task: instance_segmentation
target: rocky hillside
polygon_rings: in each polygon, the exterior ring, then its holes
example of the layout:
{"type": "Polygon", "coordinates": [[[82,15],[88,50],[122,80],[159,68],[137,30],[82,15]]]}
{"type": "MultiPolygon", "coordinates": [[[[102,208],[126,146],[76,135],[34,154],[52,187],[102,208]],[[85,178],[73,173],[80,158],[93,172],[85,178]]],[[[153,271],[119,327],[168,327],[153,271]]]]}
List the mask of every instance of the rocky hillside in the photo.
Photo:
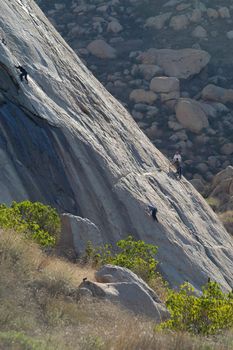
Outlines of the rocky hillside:
{"type": "Polygon", "coordinates": [[[64,38],[79,55],[88,67],[114,96],[122,102],[131,113],[141,129],[145,132],[160,151],[171,158],[176,148],[180,148],[184,156],[186,177],[193,180],[193,184],[202,192],[205,181],[212,181],[213,175],[232,164],[233,144],[232,136],[233,128],[233,115],[232,111],[233,93],[232,87],[233,71],[232,62],[233,48],[232,44],[233,36],[233,6],[231,0],[207,0],[202,2],[198,0],[123,0],[52,0],[36,0],[64,38]]]}
{"type": "Polygon", "coordinates": [[[0,201],[6,203],[27,198],[44,202],[57,207],[60,212],[68,212],[88,219],[96,225],[104,242],[114,242],[130,233],[136,237],[159,246],[158,257],[161,272],[173,287],[186,280],[190,281],[198,289],[209,277],[217,281],[227,290],[233,287],[233,246],[232,239],[205,201],[187,180],[178,181],[169,170],[169,162],[152,144],[128,113],[105,89],[92,75],[53,27],[32,0],[20,0],[8,2],[0,0],[0,26],[7,42],[0,43],[0,89],[1,95],[0,118],[0,147],[1,154],[0,201]],[[154,222],[145,212],[145,208],[149,203],[157,205],[159,223],[154,222]],[[23,65],[29,73],[29,84],[20,81],[18,72],[14,66],[19,64],[23,65]]]}

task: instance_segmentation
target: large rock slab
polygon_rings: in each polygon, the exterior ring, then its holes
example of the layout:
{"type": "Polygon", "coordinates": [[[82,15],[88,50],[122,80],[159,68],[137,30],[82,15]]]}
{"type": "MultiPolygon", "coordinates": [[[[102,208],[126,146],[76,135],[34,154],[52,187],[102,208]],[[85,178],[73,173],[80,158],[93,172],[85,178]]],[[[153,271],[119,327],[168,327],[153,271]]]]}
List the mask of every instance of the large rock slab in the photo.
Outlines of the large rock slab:
{"type": "Polygon", "coordinates": [[[64,252],[65,254],[70,256],[73,252],[75,257],[76,256],[80,257],[85,251],[88,242],[91,242],[93,246],[100,246],[103,242],[101,233],[99,229],[96,225],[86,218],[82,218],[68,213],[61,214],[61,234],[59,244],[58,244],[60,252],[64,252]]]}
{"type": "Polygon", "coordinates": [[[143,315],[152,318],[158,322],[168,319],[169,313],[162,302],[159,299],[153,290],[143,281],[136,275],[129,270],[118,266],[106,265],[98,271],[96,273],[97,282],[85,281],[78,287],[82,295],[82,290],[85,289],[90,291],[93,297],[102,298],[118,304],[127,309],[139,315],[143,315]]]}
{"type": "MultiPolygon", "coordinates": [[[[102,240],[107,243],[114,243],[131,233],[134,237],[159,246],[157,257],[161,273],[174,288],[187,279],[197,290],[210,278],[220,283],[223,289],[231,290],[233,282],[233,246],[231,238],[206,202],[186,179],[178,181],[169,174],[169,161],[160,153],[143,133],[122,105],[112,97],[87,69],[73,51],[56,31],[33,1],[8,1],[0,0],[0,24],[3,33],[7,33],[7,45],[0,45],[0,80],[6,88],[2,93],[6,102],[0,106],[0,166],[1,170],[0,185],[0,201],[9,204],[14,200],[30,199],[34,201],[38,200],[56,207],[60,213],[68,212],[83,218],[87,218],[99,228],[102,240]],[[24,64],[29,74],[29,85],[21,83],[14,64],[24,64]],[[159,223],[154,222],[145,212],[145,207],[150,203],[154,203],[158,209],[159,223]]],[[[193,75],[197,70],[183,70],[179,62],[175,62],[183,76],[193,75]]],[[[196,62],[199,70],[203,63],[196,62]]]]}
{"type": "Polygon", "coordinates": [[[194,100],[186,98],[183,98],[179,99],[175,109],[176,111],[176,117],[180,124],[185,128],[195,133],[199,133],[202,129],[208,127],[209,125],[208,119],[206,114],[203,108],[202,104],[194,100]]]}
{"type": "Polygon", "coordinates": [[[105,265],[95,272],[95,277],[97,282],[103,283],[107,283],[128,282],[132,282],[137,284],[147,291],[147,292],[151,297],[154,301],[161,303],[161,301],[154,291],[154,290],[149,287],[143,280],[130,270],[129,269],[118,266],[107,264],[109,265],[105,265]]]}
{"type": "Polygon", "coordinates": [[[155,64],[160,66],[164,71],[165,75],[179,78],[186,79],[194,75],[199,73],[208,63],[210,59],[210,55],[206,51],[202,50],[192,49],[182,49],[178,50],[166,49],[157,49],[151,48],[147,52],[140,54],[139,59],[145,64],[155,64]]]}

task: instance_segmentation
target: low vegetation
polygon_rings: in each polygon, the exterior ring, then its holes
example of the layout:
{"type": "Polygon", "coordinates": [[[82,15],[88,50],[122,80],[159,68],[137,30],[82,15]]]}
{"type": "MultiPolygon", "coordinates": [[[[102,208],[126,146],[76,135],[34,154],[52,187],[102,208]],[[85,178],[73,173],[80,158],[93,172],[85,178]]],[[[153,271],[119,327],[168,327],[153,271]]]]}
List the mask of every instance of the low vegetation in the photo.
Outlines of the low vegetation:
{"type": "Polygon", "coordinates": [[[109,244],[95,248],[92,246],[91,242],[88,242],[85,256],[81,259],[95,268],[102,266],[106,264],[110,264],[128,268],[138,275],[152,287],[159,296],[161,300],[165,301],[167,297],[167,283],[163,279],[161,275],[155,270],[158,262],[155,258],[158,248],[158,247],[151,244],[148,244],[141,240],[137,240],[130,235],[125,239],[119,240],[114,247],[109,244]]]}
{"type": "Polygon", "coordinates": [[[0,228],[8,229],[12,229],[17,232],[21,233],[34,240],[42,246],[48,247],[50,246],[54,246],[56,243],[60,233],[60,219],[58,214],[55,209],[51,208],[51,207],[38,202],[24,201],[19,203],[15,202],[9,207],[3,204],[0,205],[0,228]]]}
{"type": "Polygon", "coordinates": [[[38,224],[37,230],[43,230],[56,240],[59,234],[60,222],[57,218],[57,213],[50,208],[38,203],[23,202],[14,204],[9,208],[1,205],[0,212],[1,227],[5,227],[0,232],[0,349],[8,350],[54,350],[72,349],[94,350],[151,349],[168,350],[172,349],[183,350],[211,349],[216,350],[229,350],[233,348],[233,293],[224,294],[217,283],[209,281],[207,285],[203,287],[203,293],[199,297],[195,294],[193,288],[188,284],[183,285],[179,292],[170,290],[164,285],[156,271],[157,262],[155,258],[157,247],[135,239],[131,236],[117,243],[117,248],[108,245],[97,249],[88,244],[86,255],[81,264],[73,264],[41,251],[42,242],[33,236],[33,226],[38,224]],[[90,262],[96,266],[107,263],[128,267],[144,278],[164,300],[171,314],[171,319],[157,326],[152,320],[136,316],[109,302],[93,299],[88,299],[79,296],[78,287],[84,277],[94,280],[94,270],[90,262]]]}
{"type": "Polygon", "coordinates": [[[186,332],[168,331],[156,330],[154,322],[131,314],[110,303],[94,300],[78,299],[77,288],[83,278],[93,279],[94,270],[89,267],[84,267],[66,262],[55,257],[48,257],[41,250],[38,245],[28,240],[22,235],[9,231],[0,231],[0,349],[9,350],[72,350],[76,349],[87,350],[105,350],[109,349],[118,350],[136,349],[171,350],[202,350],[231,350],[233,343],[233,335],[225,333],[214,338],[204,338],[190,335],[186,332]]]}

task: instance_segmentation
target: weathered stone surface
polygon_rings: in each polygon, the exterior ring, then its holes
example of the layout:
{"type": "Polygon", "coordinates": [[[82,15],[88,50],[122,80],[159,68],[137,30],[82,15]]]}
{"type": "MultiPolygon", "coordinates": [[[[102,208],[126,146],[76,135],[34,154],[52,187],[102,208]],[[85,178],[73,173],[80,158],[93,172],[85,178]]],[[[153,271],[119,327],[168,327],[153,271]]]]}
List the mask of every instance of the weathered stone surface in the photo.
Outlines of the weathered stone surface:
{"type": "Polygon", "coordinates": [[[222,211],[233,210],[233,168],[232,166],[228,166],[223,170],[216,175],[213,178],[209,194],[209,197],[213,197],[218,199],[219,201],[219,210],[222,211]]]}
{"type": "Polygon", "coordinates": [[[169,19],[170,18],[172,13],[170,12],[153,17],[151,17],[146,20],[145,27],[158,29],[158,30],[163,28],[165,24],[169,19]]]}
{"type": "Polygon", "coordinates": [[[211,84],[209,84],[203,89],[201,94],[203,99],[206,100],[208,100],[220,102],[224,103],[229,102],[233,102],[233,89],[225,89],[221,87],[211,84]]]}
{"type": "Polygon", "coordinates": [[[228,143],[224,144],[221,148],[221,152],[226,155],[230,155],[233,154],[233,143],[228,143]]]}
{"type": "Polygon", "coordinates": [[[196,27],[192,32],[192,36],[196,38],[203,39],[207,37],[207,32],[203,27],[199,25],[199,26],[196,27]]]}
{"type": "Polygon", "coordinates": [[[151,80],[150,87],[151,90],[157,93],[169,93],[175,91],[179,91],[180,88],[179,81],[177,78],[171,77],[156,77],[151,80]]]}
{"type": "Polygon", "coordinates": [[[173,29],[177,31],[181,30],[186,29],[189,23],[188,17],[185,15],[176,15],[178,16],[173,16],[170,21],[169,26],[173,28],[173,29]]]}
{"type": "Polygon", "coordinates": [[[219,15],[218,11],[212,8],[208,8],[207,11],[207,16],[211,19],[216,19],[220,16],[219,15]]]}
{"type": "Polygon", "coordinates": [[[114,243],[130,233],[136,237],[159,246],[157,258],[160,262],[160,271],[173,287],[187,280],[199,289],[210,278],[219,282],[224,289],[232,289],[233,253],[232,240],[206,202],[184,177],[180,182],[168,174],[169,162],[153,145],[142,132],[129,114],[103,87],[93,76],[48,21],[33,1],[21,1],[13,2],[0,0],[0,22],[3,33],[7,33],[8,46],[0,44],[0,82],[7,82],[6,103],[0,107],[1,166],[0,189],[1,202],[9,204],[14,200],[38,200],[56,207],[61,212],[67,212],[88,219],[98,227],[104,242],[114,243]],[[25,65],[29,74],[29,85],[21,83],[14,65],[19,63],[25,65]],[[155,223],[144,211],[148,203],[155,203],[158,209],[159,223],[155,223]]]}
{"type": "Polygon", "coordinates": [[[119,266],[111,265],[107,264],[109,265],[105,265],[98,270],[95,274],[96,281],[102,283],[108,283],[129,282],[133,282],[138,284],[150,295],[153,300],[157,302],[161,302],[161,301],[154,291],[154,290],[149,287],[143,280],[130,270],[119,266]]]}
{"type": "Polygon", "coordinates": [[[85,251],[88,242],[90,242],[95,246],[100,246],[103,242],[102,235],[98,227],[88,219],[72,215],[68,213],[61,214],[61,233],[60,240],[58,245],[60,251],[67,252],[68,255],[74,253],[75,255],[80,257],[85,251]]]}
{"type": "Polygon", "coordinates": [[[176,106],[176,117],[182,126],[195,133],[199,133],[202,129],[208,127],[209,123],[208,124],[208,119],[203,109],[200,104],[196,101],[191,99],[184,98],[180,98],[176,106]]]}
{"type": "Polygon", "coordinates": [[[152,104],[156,101],[157,97],[157,96],[154,92],[150,91],[148,91],[141,89],[134,89],[130,94],[129,98],[136,103],[141,103],[139,102],[145,103],[152,104]]]}
{"type": "Polygon", "coordinates": [[[226,7],[222,7],[218,9],[219,14],[221,18],[229,18],[231,17],[229,9],[226,7]]]}
{"type": "Polygon", "coordinates": [[[127,269],[116,266],[107,265],[100,269],[102,270],[96,272],[97,282],[86,281],[81,284],[79,290],[85,288],[91,292],[93,297],[103,298],[112,302],[119,304],[123,307],[137,314],[142,314],[148,317],[150,317],[157,321],[165,320],[169,317],[169,313],[159,299],[153,290],[142,280],[136,275],[127,269]]]}
{"type": "Polygon", "coordinates": [[[149,80],[151,80],[154,76],[159,75],[160,75],[164,72],[162,70],[159,66],[155,65],[145,64],[141,64],[139,65],[138,66],[138,71],[143,75],[144,79],[149,80]]]}
{"type": "Polygon", "coordinates": [[[156,64],[160,66],[164,71],[167,76],[181,78],[186,79],[193,75],[198,74],[208,63],[210,59],[210,55],[206,52],[202,50],[192,49],[183,49],[179,50],[165,49],[153,49],[153,48],[140,55],[140,58],[144,64],[156,64]]]}
{"type": "Polygon", "coordinates": [[[111,32],[116,34],[122,31],[123,29],[122,25],[117,21],[115,20],[113,21],[112,21],[108,24],[107,31],[107,32],[111,32]]]}
{"type": "Polygon", "coordinates": [[[194,9],[192,12],[190,17],[189,17],[191,22],[197,23],[201,21],[202,19],[202,11],[199,9],[194,9]]]}
{"type": "Polygon", "coordinates": [[[116,57],[116,50],[108,44],[103,40],[102,39],[99,39],[92,41],[87,47],[91,54],[99,58],[104,59],[112,59],[116,57]]]}

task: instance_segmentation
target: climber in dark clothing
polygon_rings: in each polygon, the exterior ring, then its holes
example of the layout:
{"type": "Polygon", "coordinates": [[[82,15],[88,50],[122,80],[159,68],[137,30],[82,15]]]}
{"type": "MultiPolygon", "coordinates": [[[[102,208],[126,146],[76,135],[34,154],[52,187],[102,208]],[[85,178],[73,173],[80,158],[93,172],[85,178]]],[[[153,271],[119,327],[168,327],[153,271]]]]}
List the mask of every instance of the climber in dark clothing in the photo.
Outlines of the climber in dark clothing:
{"type": "Polygon", "coordinates": [[[156,207],[154,206],[148,205],[148,209],[151,214],[151,215],[153,219],[153,220],[158,222],[157,213],[158,211],[156,207]]]}
{"type": "Polygon", "coordinates": [[[21,74],[20,72],[20,77],[21,81],[23,81],[23,77],[28,84],[27,74],[28,75],[27,71],[21,66],[19,65],[20,66],[16,66],[15,65],[16,69],[20,70],[21,74]]]}

